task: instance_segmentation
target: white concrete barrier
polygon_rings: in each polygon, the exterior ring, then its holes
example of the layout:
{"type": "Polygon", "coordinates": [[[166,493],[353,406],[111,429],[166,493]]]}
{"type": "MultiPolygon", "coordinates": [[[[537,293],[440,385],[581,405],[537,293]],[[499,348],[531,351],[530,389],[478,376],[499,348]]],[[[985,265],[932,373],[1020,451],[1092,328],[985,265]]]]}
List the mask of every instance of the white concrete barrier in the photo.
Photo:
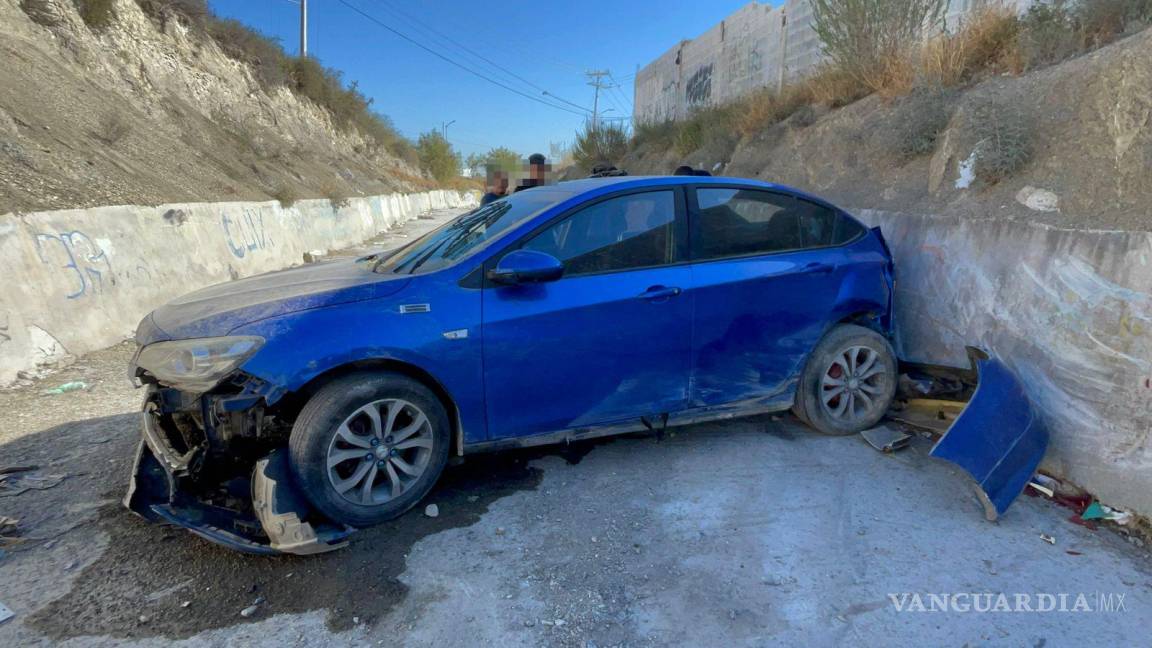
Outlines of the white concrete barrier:
{"type": "Polygon", "coordinates": [[[12,382],[19,372],[113,345],[131,336],[139,320],[151,310],[180,295],[205,286],[302,263],[305,251],[337,249],[357,244],[429,210],[473,205],[476,196],[447,190],[349,199],[347,206],[335,210],[327,200],[304,200],[287,209],[274,202],[173,204],[156,207],[120,206],[0,216],[0,386],[12,382]]]}
{"type": "Polygon", "coordinates": [[[1051,444],[1043,467],[1083,487],[1107,504],[1152,516],[1152,232],[1071,230],[1002,219],[949,218],[865,210],[857,212],[863,221],[880,226],[893,252],[897,270],[895,310],[900,356],[908,361],[966,367],[965,345],[979,346],[1003,360],[1017,373],[1051,431],[1051,444]]]}

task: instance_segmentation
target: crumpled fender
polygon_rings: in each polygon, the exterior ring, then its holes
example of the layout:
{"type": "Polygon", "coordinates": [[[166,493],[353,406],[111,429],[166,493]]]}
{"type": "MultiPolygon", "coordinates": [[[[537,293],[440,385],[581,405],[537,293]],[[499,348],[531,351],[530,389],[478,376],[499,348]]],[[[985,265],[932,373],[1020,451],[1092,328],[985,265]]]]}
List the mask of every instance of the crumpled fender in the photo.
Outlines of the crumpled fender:
{"type": "Polygon", "coordinates": [[[984,507],[986,518],[992,522],[1005,512],[1023,490],[1036,471],[1045,454],[1049,439],[1049,432],[1017,376],[1003,361],[977,349],[969,348],[969,354],[980,379],[971,401],[930,452],[931,456],[951,461],[969,473],[976,481],[978,495],[984,507]]]}

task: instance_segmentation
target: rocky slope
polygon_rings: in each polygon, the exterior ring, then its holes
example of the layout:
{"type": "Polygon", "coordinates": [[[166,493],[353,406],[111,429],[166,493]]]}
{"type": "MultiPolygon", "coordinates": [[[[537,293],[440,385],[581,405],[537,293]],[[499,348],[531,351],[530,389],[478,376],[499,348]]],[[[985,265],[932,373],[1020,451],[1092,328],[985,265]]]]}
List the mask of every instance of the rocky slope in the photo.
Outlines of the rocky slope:
{"type": "Polygon", "coordinates": [[[1019,77],[997,77],[945,96],[946,126],[924,154],[908,159],[893,152],[921,120],[925,104],[916,97],[885,101],[875,95],[838,110],[799,114],[731,147],[711,142],[683,159],[665,148],[638,148],[622,163],[632,173],[667,173],[684,162],[700,167],[722,169],[723,174],[761,178],[810,190],[851,207],[942,214],[1019,218],[1066,227],[1097,229],[1152,230],[1152,30],[1147,30],[1088,55],[1019,77]],[[1029,159],[1020,170],[996,183],[968,179],[972,170],[980,167],[982,133],[988,130],[979,109],[991,103],[1009,111],[1024,130],[1029,159]]]}
{"type": "Polygon", "coordinates": [[[86,26],[69,0],[37,0],[53,16],[49,27],[29,19],[18,0],[0,0],[0,187],[0,213],[114,204],[156,204],[161,202],[352,196],[410,189],[428,184],[414,168],[375,146],[360,135],[336,129],[327,112],[283,87],[266,92],[248,67],[225,55],[216,44],[171,19],[161,30],[130,0],[115,0],[116,22],[108,29],[95,31],[86,26]]]}

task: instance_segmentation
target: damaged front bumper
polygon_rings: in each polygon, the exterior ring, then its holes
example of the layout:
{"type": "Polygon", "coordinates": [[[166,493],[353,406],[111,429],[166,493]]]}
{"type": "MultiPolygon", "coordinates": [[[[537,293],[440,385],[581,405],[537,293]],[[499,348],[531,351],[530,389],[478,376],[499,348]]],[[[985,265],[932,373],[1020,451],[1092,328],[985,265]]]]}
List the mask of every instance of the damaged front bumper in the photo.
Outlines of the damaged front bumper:
{"type": "Polygon", "coordinates": [[[220,448],[214,448],[208,434],[192,443],[165,419],[178,405],[161,395],[162,390],[150,385],[141,416],[143,437],[137,448],[131,480],[123,502],[127,508],[148,520],[180,526],[208,540],[244,552],[259,554],[316,554],[341,548],[354,529],[333,524],[312,510],[295,487],[289,469],[286,448],[276,448],[255,459],[250,468],[242,459],[217,470],[211,465],[220,448]]]}

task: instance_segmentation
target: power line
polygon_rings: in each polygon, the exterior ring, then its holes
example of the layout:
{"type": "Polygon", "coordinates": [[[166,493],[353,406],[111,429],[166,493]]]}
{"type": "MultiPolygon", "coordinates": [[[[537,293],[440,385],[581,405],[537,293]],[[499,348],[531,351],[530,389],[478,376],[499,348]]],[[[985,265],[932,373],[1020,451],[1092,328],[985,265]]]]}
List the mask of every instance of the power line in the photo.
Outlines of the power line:
{"type": "Polygon", "coordinates": [[[341,4],[360,15],[390,32],[448,63],[495,85],[528,99],[549,107],[582,116],[586,114],[555,104],[551,103],[507,85],[484,74],[468,67],[421,43],[415,39],[392,27],[376,17],[364,11],[347,0],[336,0],[341,4]]]}
{"type": "Polygon", "coordinates": [[[388,8],[396,14],[423,28],[429,33],[438,37],[444,41],[477,58],[494,68],[510,76],[539,91],[544,95],[561,102],[585,111],[591,112],[586,108],[560,97],[526,78],[490,59],[469,47],[461,43],[417,18],[403,11],[387,0],[375,0],[388,8]]]}

